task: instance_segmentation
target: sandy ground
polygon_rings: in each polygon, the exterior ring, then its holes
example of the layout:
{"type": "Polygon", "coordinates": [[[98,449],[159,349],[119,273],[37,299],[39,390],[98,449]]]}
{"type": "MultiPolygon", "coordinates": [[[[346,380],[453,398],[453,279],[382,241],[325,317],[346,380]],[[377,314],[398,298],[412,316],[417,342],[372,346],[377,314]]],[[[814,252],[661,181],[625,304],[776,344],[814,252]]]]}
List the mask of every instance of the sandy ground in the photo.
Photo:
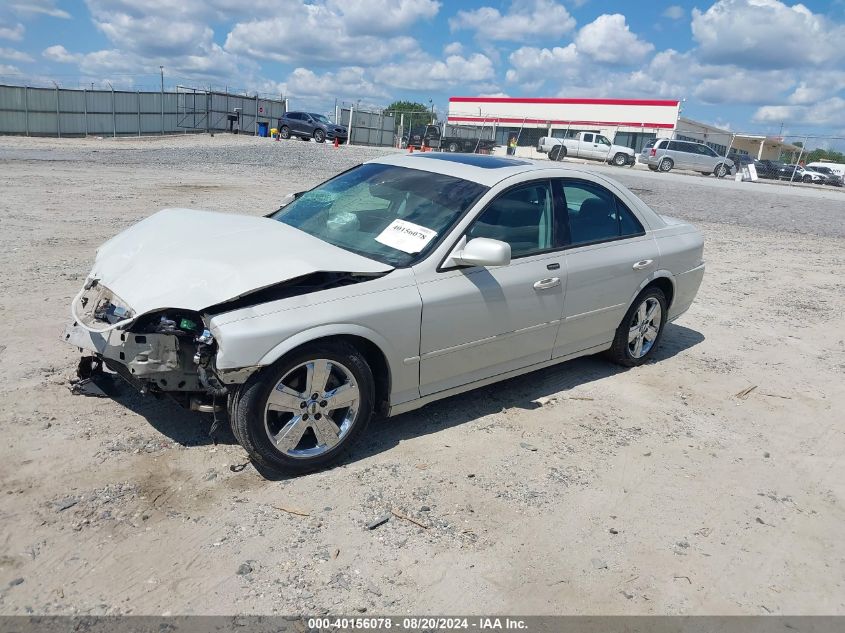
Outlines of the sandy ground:
{"type": "Polygon", "coordinates": [[[268,213],[282,196],[383,151],[221,136],[147,141],[0,139],[0,324],[0,428],[5,438],[0,449],[0,614],[370,613],[669,614],[845,614],[845,463],[845,388],[845,198],[840,193],[599,167],[632,187],[658,211],[695,220],[706,235],[708,269],[697,303],[667,331],[656,363],[625,372],[598,358],[582,359],[438,403],[374,425],[352,459],[329,471],[293,479],[266,480],[245,464],[245,454],[228,434],[215,447],[208,438],[210,419],[117,387],[115,400],[71,396],[66,384],[79,355],[58,340],[71,300],[87,273],[97,244],[163,206],[184,206],[258,214],[268,213]],[[395,509],[426,527],[395,516],[373,531],[364,526],[395,509]]]}

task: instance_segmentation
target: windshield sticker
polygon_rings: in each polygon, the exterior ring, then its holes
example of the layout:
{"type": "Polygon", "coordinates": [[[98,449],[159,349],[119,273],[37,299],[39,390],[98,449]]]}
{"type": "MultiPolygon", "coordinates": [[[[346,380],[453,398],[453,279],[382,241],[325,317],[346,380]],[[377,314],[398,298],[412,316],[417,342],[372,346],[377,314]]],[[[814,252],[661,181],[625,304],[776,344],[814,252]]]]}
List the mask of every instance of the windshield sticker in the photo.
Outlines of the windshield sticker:
{"type": "Polygon", "coordinates": [[[437,232],[427,228],[400,219],[396,219],[374,239],[379,242],[392,248],[411,254],[419,253],[428,243],[436,237],[437,232]]]}

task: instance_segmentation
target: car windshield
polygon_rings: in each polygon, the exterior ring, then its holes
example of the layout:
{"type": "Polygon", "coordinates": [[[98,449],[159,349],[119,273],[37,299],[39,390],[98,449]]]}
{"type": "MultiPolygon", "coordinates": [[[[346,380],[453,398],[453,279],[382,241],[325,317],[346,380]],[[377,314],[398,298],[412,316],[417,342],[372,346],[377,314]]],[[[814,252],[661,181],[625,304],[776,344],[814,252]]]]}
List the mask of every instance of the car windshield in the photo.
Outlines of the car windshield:
{"type": "Polygon", "coordinates": [[[311,114],[310,116],[316,120],[323,123],[330,124],[331,124],[331,122],[325,115],[319,114],[311,114]]]}
{"type": "Polygon", "coordinates": [[[378,164],[364,164],[342,174],[305,193],[270,217],[331,244],[395,267],[408,266],[425,255],[451,228],[462,214],[474,204],[489,188],[482,185],[450,176],[414,169],[378,164]]]}

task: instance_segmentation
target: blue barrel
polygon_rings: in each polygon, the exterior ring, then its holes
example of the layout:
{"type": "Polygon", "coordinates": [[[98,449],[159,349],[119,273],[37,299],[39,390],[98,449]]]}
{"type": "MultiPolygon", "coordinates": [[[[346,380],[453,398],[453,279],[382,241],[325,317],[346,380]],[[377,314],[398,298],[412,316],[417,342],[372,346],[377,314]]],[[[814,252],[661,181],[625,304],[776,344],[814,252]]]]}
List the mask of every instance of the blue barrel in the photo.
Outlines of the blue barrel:
{"type": "Polygon", "coordinates": [[[269,137],[269,122],[258,122],[258,135],[261,137],[269,137]]]}

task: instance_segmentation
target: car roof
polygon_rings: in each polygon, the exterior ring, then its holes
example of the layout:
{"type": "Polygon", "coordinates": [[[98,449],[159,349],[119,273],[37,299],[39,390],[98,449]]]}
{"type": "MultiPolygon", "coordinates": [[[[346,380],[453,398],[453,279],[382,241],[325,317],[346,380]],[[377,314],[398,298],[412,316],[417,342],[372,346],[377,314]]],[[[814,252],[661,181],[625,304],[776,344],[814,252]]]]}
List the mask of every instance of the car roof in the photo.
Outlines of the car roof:
{"type": "Polygon", "coordinates": [[[505,179],[523,173],[553,168],[560,171],[561,177],[575,177],[587,171],[559,166],[548,161],[539,161],[478,154],[437,152],[421,152],[412,154],[393,154],[371,160],[366,162],[399,166],[452,176],[491,187],[505,179]]]}

